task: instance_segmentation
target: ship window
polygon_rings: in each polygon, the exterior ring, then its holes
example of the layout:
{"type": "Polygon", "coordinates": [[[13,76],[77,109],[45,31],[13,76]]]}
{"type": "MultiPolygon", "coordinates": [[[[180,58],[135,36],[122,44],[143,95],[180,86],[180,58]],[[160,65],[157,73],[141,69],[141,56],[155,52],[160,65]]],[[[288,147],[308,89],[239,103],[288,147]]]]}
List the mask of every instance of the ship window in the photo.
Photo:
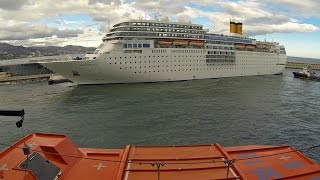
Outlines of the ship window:
{"type": "Polygon", "coordinates": [[[142,44],[138,44],[138,48],[142,48],[142,44]]]}
{"type": "Polygon", "coordinates": [[[127,44],[123,44],[123,48],[127,48],[127,44]]]}
{"type": "Polygon", "coordinates": [[[137,48],[137,44],[133,44],[133,48],[137,48]]]}
{"type": "Polygon", "coordinates": [[[132,48],[132,44],[128,44],[128,48],[132,48]]]}
{"type": "Polygon", "coordinates": [[[150,44],[143,44],[143,48],[150,48],[150,44]]]}

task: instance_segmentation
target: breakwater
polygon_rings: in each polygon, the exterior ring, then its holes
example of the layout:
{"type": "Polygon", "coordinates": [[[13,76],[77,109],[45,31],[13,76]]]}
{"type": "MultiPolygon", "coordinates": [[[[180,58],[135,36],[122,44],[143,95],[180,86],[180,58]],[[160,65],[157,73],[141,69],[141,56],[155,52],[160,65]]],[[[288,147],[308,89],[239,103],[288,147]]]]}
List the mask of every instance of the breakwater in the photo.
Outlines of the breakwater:
{"type": "Polygon", "coordinates": [[[310,67],[311,69],[320,70],[320,64],[312,64],[308,63],[296,62],[287,62],[286,67],[286,68],[301,69],[305,67],[311,66],[310,67]]]}

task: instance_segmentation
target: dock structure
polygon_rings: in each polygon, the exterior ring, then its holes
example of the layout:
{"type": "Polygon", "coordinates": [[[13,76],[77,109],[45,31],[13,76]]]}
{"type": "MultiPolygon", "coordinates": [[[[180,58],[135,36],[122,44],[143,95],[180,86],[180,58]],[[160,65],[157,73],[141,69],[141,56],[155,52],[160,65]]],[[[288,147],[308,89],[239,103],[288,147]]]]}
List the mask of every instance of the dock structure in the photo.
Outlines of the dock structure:
{"type": "Polygon", "coordinates": [[[68,60],[73,58],[72,55],[60,55],[58,56],[46,56],[40,57],[22,58],[18,59],[0,60],[0,72],[5,72],[9,74],[11,74],[11,76],[27,76],[31,75],[48,74],[53,74],[53,72],[48,69],[45,68],[38,62],[45,61],[68,60]]]}
{"type": "Polygon", "coordinates": [[[20,76],[12,76],[4,77],[0,77],[0,84],[13,83],[18,83],[33,82],[37,81],[48,80],[50,78],[51,74],[39,74],[41,75],[36,75],[20,76]]]}
{"type": "Polygon", "coordinates": [[[287,62],[286,67],[286,68],[299,69],[300,69],[310,66],[310,68],[316,70],[320,70],[320,64],[309,63],[295,62],[287,62]]]}
{"type": "Polygon", "coordinates": [[[23,58],[18,59],[0,60],[0,84],[7,83],[18,83],[38,81],[45,80],[49,79],[52,74],[54,74],[54,72],[53,72],[39,64],[39,62],[47,61],[68,60],[72,59],[76,56],[74,55],[61,55],[57,56],[45,56],[41,57],[23,58]]]}

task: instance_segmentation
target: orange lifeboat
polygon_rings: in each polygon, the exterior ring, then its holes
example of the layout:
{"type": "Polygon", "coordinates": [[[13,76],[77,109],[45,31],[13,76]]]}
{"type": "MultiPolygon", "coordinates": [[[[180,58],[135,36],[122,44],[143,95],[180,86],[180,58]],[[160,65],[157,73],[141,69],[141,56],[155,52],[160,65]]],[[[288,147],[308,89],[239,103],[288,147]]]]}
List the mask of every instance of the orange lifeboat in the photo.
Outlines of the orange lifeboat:
{"type": "Polygon", "coordinates": [[[246,45],[246,49],[255,49],[257,47],[255,45],[249,44],[250,45],[246,45]]]}
{"type": "Polygon", "coordinates": [[[167,45],[171,45],[173,41],[172,39],[161,39],[160,41],[159,39],[159,44],[163,44],[162,45],[164,44],[167,45]]]}
{"type": "Polygon", "coordinates": [[[241,43],[237,43],[236,45],[235,43],[235,48],[243,49],[247,46],[245,44],[241,43]]]}
{"type": "Polygon", "coordinates": [[[189,42],[189,45],[199,46],[203,46],[205,42],[204,40],[193,40],[189,42]]]}
{"type": "Polygon", "coordinates": [[[18,141],[0,153],[0,179],[17,180],[30,180],[53,179],[68,180],[72,179],[83,180],[91,179],[98,180],[108,179],[119,180],[164,179],[185,180],[204,179],[202,180],[217,179],[247,179],[251,180],[272,179],[293,179],[297,180],[314,179],[319,179],[320,175],[320,168],[319,164],[311,160],[290,146],[274,146],[252,145],[246,146],[224,147],[219,144],[215,144],[187,146],[127,146],[123,149],[108,149],[78,148],[65,135],[36,133],[37,134],[31,134],[18,141]],[[24,153],[26,145],[26,152],[30,153],[28,158],[24,153]]]}
{"type": "Polygon", "coordinates": [[[188,45],[188,40],[186,40],[176,39],[178,40],[174,40],[173,43],[175,45],[188,45]]]}
{"type": "MultiPolygon", "coordinates": [[[[0,152],[0,179],[9,180],[50,180],[54,179],[65,180],[86,180],[90,179],[97,180],[103,180],[107,179],[114,180],[152,180],[156,179],[167,180],[193,180],[197,179],[206,180],[219,179],[260,180],[264,179],[311,180],[319,180],[320,176],[320,165],[293,148],[289,146],[252,145],[244,146],[224,147],[219,144],[175,146],[131,146],[129,145],[122,149],[113,149],[79,148],[65,135],[57,134],[34,133],[30,134],[11,145],[0,143],[9,147],[0,152]]],[[[20,116],[23,118],[16,123],[17,127],[22,127],[24,110],[16,111],[0,110],[0,115],[9,116],[20,116]]],[[[309,150],[320,147],[320,145],[314,145],[305,149],[309,150]]]]}

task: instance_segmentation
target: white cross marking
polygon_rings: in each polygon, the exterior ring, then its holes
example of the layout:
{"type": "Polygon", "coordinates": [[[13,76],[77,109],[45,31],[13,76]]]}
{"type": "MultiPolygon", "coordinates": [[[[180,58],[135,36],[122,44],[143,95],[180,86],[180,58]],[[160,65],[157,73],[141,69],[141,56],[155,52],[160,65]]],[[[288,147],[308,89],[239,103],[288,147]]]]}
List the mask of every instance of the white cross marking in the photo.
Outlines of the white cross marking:
{"type": "Polygon", "coordinates": [[[3,170],[8,170],[7,165],[8,164],[4,164],[4,165],[0,167],[0,171],[2,170],[5,171],[3,170]]]}
{"type": "Polygon", "coordinates": [[[282,156],[278,159],[288,161],[288,159],[292,158],[290,157],[282,156]]]}
{"type": "Polygon", "coordinates": [[[93,166],[97,168],[97,170],[101,170],[99,169],[104,168],[108,166],[104,166],[101,162],[100,164],[93,166]]]}

